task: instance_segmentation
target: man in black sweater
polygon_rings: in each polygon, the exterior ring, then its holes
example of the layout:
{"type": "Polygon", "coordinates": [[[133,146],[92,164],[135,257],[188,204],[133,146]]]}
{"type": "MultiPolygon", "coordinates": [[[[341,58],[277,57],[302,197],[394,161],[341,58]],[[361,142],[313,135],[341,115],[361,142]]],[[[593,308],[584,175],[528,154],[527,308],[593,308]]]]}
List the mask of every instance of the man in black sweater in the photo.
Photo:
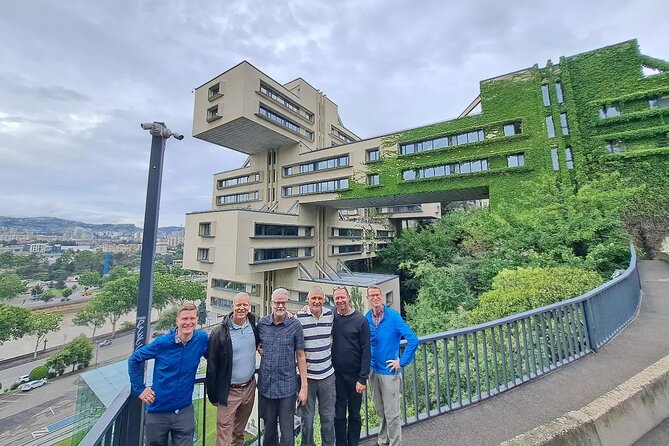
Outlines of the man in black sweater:
{"type": "Polygon", "coordinates": [[[337,446],[358,446],[361,428],[361,417],[360,412],[362,400],[362,396],[365,391],[370,368],[370,345],[369,324],[363,315],[351,307],[349,291],[343,286],[334,287],[333,294],[336,310],[332,335],[332,359],[335,372],[336,397],[335,414],[335,433],[337,446]]]}

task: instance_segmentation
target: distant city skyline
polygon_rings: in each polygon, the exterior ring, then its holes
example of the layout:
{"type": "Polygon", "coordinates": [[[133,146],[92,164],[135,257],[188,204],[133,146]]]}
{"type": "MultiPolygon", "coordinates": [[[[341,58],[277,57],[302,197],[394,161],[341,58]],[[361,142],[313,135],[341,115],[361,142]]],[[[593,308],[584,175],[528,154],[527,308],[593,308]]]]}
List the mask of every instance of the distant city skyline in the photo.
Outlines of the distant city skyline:
{"type": "Polygon", "coordinates": [[[193,89],[245,59],[283,83],[300,76],[337,102],[344,125],[363,138],[454,118],[478,95],[478,81],[547,61],[634,38],[638,39],[642,53],[669,60],[669,31],[650,20],[669,14],[669,4],[661,0],[611,1],[605,4],[566,0],[557,6],[523,0],[510,5],[482,0],[446,6],[443,2],[306,2],[258,3],[238,0],[215,5],[199,0],[170,2],[168,7],[128,0],[113,2],[36,2],[9,2],[0,17],[0,58],[0,214],[13,217],[47,216],[97,223],[130,223],[142,228],[151,136],[139,127],[140,122],[163,121],[174,131],[187,135],[183,141],[169,140],[165,156],[159,226],[183,226],[187,212],[211,209],[212,174],[239,167],[246,156],[190,137],[192,125],[193,89]]]}

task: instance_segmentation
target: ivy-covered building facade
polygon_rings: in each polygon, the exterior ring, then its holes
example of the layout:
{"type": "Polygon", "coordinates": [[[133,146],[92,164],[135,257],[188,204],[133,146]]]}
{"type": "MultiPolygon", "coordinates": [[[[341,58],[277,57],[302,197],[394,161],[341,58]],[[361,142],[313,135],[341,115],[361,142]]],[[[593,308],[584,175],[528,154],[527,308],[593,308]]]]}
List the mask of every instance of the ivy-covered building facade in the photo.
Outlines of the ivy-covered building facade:
{"type": "MultiPolygon", "coordinates": [[[[489,200],[491,207],[526,194],[524,181],[548,174],[562,183],[577,186],[603,171],[616,170],[647,188],[637,210],[640,214],[669,215],[669,63],[641,54],[636,39],[573,56],[481,81],[479,95],[458,119],[362,140],[343,126],[335,104],[301,78],[282,85],[245,62],[233,68],[196,89],[193,136],[250,155],[241,168],[214,175],[213,210],[187,214],[183,267],[210,273],[209,296],[217,294],[210,283],[233,282],[238,290],[255,288],[259,304],[266,303],[273,285],[282,285],[300,292],[309,284],[323,280],[336,282],[347,261],[374,257],[394,235],[404,220],[437,218],[443,205],[466,200],[489,200]],[[270,248],[271,259],[262,256],[270,248]]],[[[399,290],[392,284],[391,295],[399,290]]]]}

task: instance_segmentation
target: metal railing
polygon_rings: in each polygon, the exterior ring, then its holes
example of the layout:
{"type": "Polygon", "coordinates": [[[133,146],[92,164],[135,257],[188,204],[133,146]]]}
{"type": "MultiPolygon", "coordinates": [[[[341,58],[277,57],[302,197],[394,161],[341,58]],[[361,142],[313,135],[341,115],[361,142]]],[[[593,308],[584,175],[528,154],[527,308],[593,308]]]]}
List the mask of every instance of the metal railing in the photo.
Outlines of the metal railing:
{"type": "MultiPolygon", "coordinates": [[[[402,392],[400,399],[402,425],[409,425],[484,400],[574,361],[601,347],[633,320],[638,311],[641,298],[640,280],[634,248],[632,246],[630,265],[623,273],[602,285],[578,297],[479,325],[421,337],[415,361],[402,370],[402,392]]],[[[129,422],[127,412],[130,390],[126,387],[79,444],[87,446],[126,444],[124,440],[129,422]]],[[[207,417],[207,402],[204,376],[198,376],[196,383],[199,397],[193,401],[196,415],[196,445],[213,444],[215,435],[216,421],[213,405],[208,408],[212,412],[207,417]]],[[[365,394],[363,400],[363,426],[361,437],[366,438],[376,434],[378,421],[370,395],[365,394]]]]}
{"type": "MultiPolygon", "coordinates": [[[[403,425],[409,425],[487,399],[580,358],[604,345],[633,320],[638,311],[641,298],[641,289],[635,251],[632,245],[630,265],[622,274],[581,296],[479,325],[421,337],[414,362],[403,369],[400,408],[403,425]]],[[[376,433],[377,417],[370,397],[366,395],[363,404],[363,439],[376,433]]]]}

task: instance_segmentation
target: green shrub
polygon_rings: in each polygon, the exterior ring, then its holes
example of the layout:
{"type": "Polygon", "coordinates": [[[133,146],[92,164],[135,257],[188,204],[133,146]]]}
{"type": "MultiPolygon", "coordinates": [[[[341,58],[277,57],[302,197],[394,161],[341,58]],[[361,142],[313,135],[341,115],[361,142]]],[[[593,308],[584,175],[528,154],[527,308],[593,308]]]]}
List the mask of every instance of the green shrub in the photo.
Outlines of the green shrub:
{"type": "Polygon", "coordinates": [[[601,277],[595,272],[579,268],[567,267],[550,267],[546,268],[519,268],[515,270],[502,270],[493,280],[492,289],[482,294],[479,299],[479,306],[472,311],[472,322],[479,323],[497,319],[578,296],[596,287],[602,283],[601,277]]]}
{"type": "Polygon", "coordinates": [[[50,379],[54,379],[52,378],[56,377],[56,373],[55,372],[50,370],[47,374],[47,378],[50,379]]]}
{"type": "Polygon", "coordinates": [[[14,383],[10,386],[10,390],[16,390],[18,388],[19,384],[18,383],[14,383]]]}
{"type": "Polygon", "coordinates": [[[125,321],[120,324],[119,331],[123,331],[134,330],[136,327],[135,323],[129,321],[125,321]]]}
{"type": "Polygon", "coordinates": [[[29,375],[29,378],[31,381],[36,380],[47,378],[48,373],[48,369],[46,365],[41,365],[32,369],[32,370],[29,375]]]}

